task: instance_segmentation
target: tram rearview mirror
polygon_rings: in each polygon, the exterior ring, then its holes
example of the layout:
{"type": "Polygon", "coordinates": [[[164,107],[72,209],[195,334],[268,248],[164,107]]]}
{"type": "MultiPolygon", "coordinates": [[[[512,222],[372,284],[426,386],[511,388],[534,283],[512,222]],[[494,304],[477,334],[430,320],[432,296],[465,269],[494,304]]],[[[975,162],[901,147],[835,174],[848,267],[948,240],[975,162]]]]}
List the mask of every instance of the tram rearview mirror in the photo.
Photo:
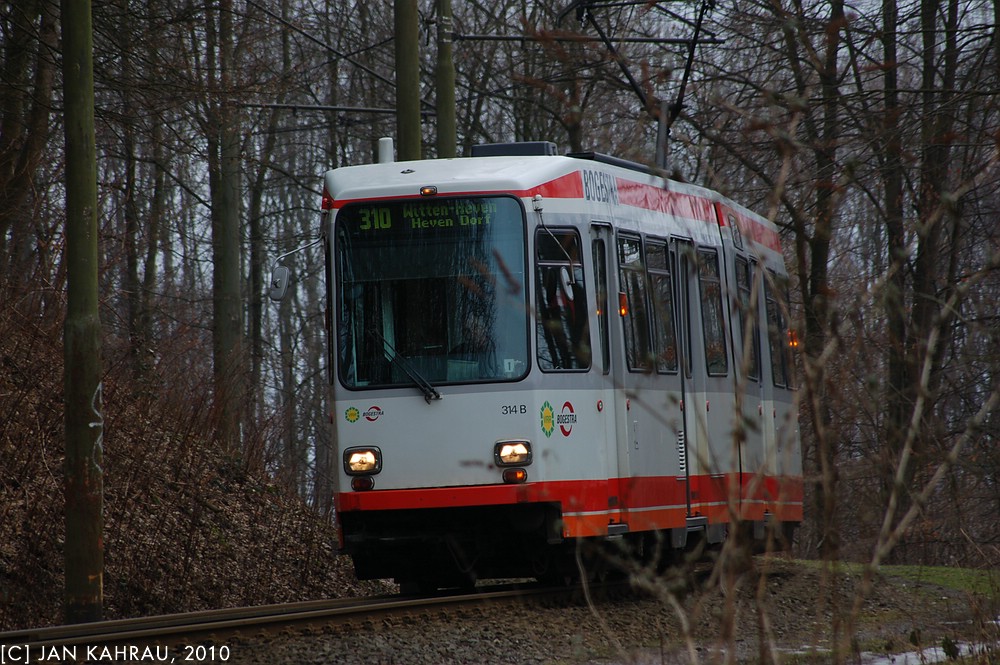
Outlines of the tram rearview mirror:
{"type": "Polygon", "coordinates": [[[281,265],[276,265],[272,270],[269,292],[270,299],[274,301],[279,301],[284,298],[288,288],[291,272],[288,267],[281,265]]]}

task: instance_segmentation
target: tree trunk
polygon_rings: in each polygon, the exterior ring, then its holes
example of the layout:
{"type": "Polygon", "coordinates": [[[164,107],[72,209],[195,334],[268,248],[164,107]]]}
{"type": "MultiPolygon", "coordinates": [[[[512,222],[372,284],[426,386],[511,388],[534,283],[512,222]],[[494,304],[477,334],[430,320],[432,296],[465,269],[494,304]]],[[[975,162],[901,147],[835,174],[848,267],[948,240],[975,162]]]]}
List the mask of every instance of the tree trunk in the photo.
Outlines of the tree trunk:
{"type": "MultiPolygon", "coordinates": [[[[166,170],[164,163],[164,148],[162,144],[162,133],[159,125],[154,125],[152,129],[153,188],[148,210],[147,223],[147,242],[144,265],[139,311],[139,336],[148,347],[141,351],[152,361],[154,341],[152,310],[153,305],[152,301],[154,289],[156,285],[158,252],[165,226],[166,190],[165,184],[166,170]]],[[[164,261],[164,273],[168,274],[170,266],[164,261]]],[[[164,252],[165,260],[168,253],[164,252]]]]}
{"type": "MultiPolygon", "coordinates": [[[[826,31],[826,45],[822,62],[813,60],[820,81],[822,96],[822,114],[818,123],[809,113],[804,116],[803,124],[811,145],[815,168],[815,219],[811,236],[807,231],[804,216],[797,216],[794,222],[798,277],[803,294],[805,380],[803,404],[812,422],[814,447],[811,455],[804,453],[804,463],[808,458],[815,466],[808,475],[814,478],[815,504],[822,556],[831,560],[838,558],[840,544],[836,495],[838,479],[837,443],[830,434],[831,415],[827,399],[826,368],[818,361],[827,343],[831,317],[829,274],[829,259],[833,226],[839,202],[837,160],[841,108],[838,87],[838,53],[845,20],[842,0],[832,0],[826,31]]],[[[795,24],[789,21],[783,27],[787,58],[799,95],[804,98],[808,96],[807,77],[801,66],[811,60],[800,55],[795,24]]]]}
{"type": "MultiPolygon", "coordinates": [[[[271,172],[276,144],[280,110],[274,107],[269,111],[263,147],[259,159],[256,175],[250,188],[249,227],[249,241],[248,335],[250,364],[250,375],[247,393],[248,420],[254,423],[261,413],[264,355],[264,343],[263,328],[265,305],[264,286],[265,282],[264,271],[268,269],[269,262],[265,254],[265,232],[263,226],[263,205],[267,174],[271,172]]],[[[290,33],[286,30],[281,32],[282,73],[275,101],[280,105],[286,101],[286,80],[292,71],[290,33]]],[[[249,468],[264,469],[264,452],[262,438],[255,433],[245,439],[244,464],[249,468]]],[[[280,10],[283,21],[290,21],[288,0],[282,0],[280,10]]]]}
{"type": "MultiPolygon", "coordinates": [[[[124,84],[121,91],[122,115],[121,119],[124,151],[125,189],[123,196],[125,266],[122,283],[126,305],[126,323],[129,339],[129,357],[133,378],[140,382],[148,368],[145,363],[148,340],[143,339],[140,319],[142,303],[139,275],[139,257],[140,251],[138,238],[139,216],[137,197],[137,100],[130,82],[138,80],[132,71],[132,60],[126,57],[122,62],[124,84]]],[[[128,40],[131,30],[129,9],[125,6],[118,29],[119,39],[128,40]]]]}
{"type": "MultiPolygon", "coordinates": [[[[833,0],[827,33],[825,61],[819,72],[823,102],[822,126],[815,151],[817,192],[816,196],[817,212],[814,232],[809,244],[810,254],[810,271],[804,306],[805,324],[805,354],[809,363],[819,360],[826,346],[831,315],[829,276],[829,259],[832,230],[839,203],[837,165],[840,119],[840,95],[837,87],[840,32],[845,25],[843,0],[833,0]]],[[[818,458],[821,484],[818,500],[823,555],[834,561],[839,555],[839,534],[836,489],[838,481],[837,444],[829,434],[831,418],[823,367],[816,366],[817,375],[813,382],[813,389],[818,393],[811,401],[819,411],[812,414],[818,433],[818,458]]]]}
{"type": "Polygon", "coordinates": [[[899,101],[896,32],[898,13],[895,0],[883,0],[883,27],[882,38],[885,67],[883,76],[885,91],[884,131],[885,137],[883,175],[885,218],[888,259],[888,274],[883,305],[886,314],[888,339],[888,361],[886,387],[886,459],[881,470],[883,482],[883,504],[887,506],[894,469],[893,460],[902,448],[909,411],[906,397],[909,372],[906,365],[906,309],[905,305],[907,252],[904,227],[903,197],[904,171],[899,121],[902,111],[899,101]]]}
{"type": "Polygon", "coordinates": [[[297,493],[299,489],[301,471],[299,463],[300,457],[299,449],[300,445],[296,423],[296,399],[297,390],[293,351],[294,345],[292,338],[292,295],[281,300],[279,307],[279,351],[281,367],[281,399],[282,415],[281,420],[282,442],[282,457],[283,477],[287,490],[297,493]]]}
{"type": "Polygon", "coordinates": [[[39,223],[32,200],[38,190],[34,182],[37,167],[48,153],[49,125],[56,62],[51,54],[58,51],[57,19],[55,5],[51,0],[39,0],[33,3],[14,3],[11,13],[11,38],[4,45],[3,95],[0,120],[0,274],[11,280],[11,284],[23,283],[30,270],[31,251],[36,247],[30,236],[39,223]],[[33,68],[28,65],[33,48],[38,54],[33,68]],[[39,27],[33,25],[33,17],[39,17],[39,27]],[[33,80],[28,82],[28,73],[33,69],[33,80]],[[12,241],[6,244],[9,233],[12,241]]]}

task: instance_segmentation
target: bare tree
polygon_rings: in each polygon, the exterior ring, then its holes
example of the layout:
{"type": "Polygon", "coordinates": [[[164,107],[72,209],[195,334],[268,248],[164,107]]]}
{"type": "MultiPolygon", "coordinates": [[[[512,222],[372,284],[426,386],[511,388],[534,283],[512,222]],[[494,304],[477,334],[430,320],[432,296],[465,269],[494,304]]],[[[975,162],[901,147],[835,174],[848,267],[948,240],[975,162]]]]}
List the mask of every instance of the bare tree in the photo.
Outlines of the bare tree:
{"type": "Polygon", "coordinates": [[[33,271],[31,266],[32,234],[46,235],[44,222],[38,218],[38,201],[42,184],[37,182],[38,170],[44,159],[51,140],[49,124],[56,69],[57,31],[56,3],[51,0],[35,0],[31,2],[4,5],[2,11],[4,61],[1,87],[3,100],[0,106],[0,273],[16,282],[25,283],[33,271]]]}
{"type": "MultiPolygon", "coordinates": [[[[987,253],[970,251],[971,230],[988,189],[992,141],[988,127],[997,110],[987,94],[989,67],[980,67],[993,45],[976,21],[984,15],[982,2],[952,3],[931,9],[920,3],[886,5],[882,16],[867,17],[844,11],[836,2],[786,6],[748,1],[717,15],[728,44],[704,54],[706,71],[715,73],[697,87],[696,105],[682,119],[711,141],[709,173],[717,186],[770,213],[786,229],[798,278],[805,345],[804,419],[814,478],[823,499],[814,503],[812,519],[824,521],[847,510],[852,519],[829,522],[839,530],[850,524],[852,556],[875,535],[879,518],[866,507],[887,504],[900,464],[908,467],[903,486],[910,486],[943,454],[939,446],[960,423],[938,395],[945,366],[954,383],[967,333],[978,337],[983,330],[965,325],[963,300],[954,311],[942,306],[963,280],[989,263],[987,253]],[[913,418],[930,332],[943,325],[946,341],[929,360],[931,393],[917,422],[913,418]],[[901,455],[915,425],[920,431],[912,456],[901,455]],[[875,462],[881,471],[873,485],[863,479],[875,462]],[[839,483],[837,473],[848,473],[848,486],[839,483]]],[[[807,537],[830,547],[828,528],[807,537]]]]}

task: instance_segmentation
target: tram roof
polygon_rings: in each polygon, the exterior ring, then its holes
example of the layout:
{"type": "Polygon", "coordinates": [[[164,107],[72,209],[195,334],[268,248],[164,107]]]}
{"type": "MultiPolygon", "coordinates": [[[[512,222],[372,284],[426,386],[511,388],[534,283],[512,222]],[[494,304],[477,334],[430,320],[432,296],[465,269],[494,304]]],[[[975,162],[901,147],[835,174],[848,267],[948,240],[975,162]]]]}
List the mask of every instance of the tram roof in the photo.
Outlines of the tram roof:
{"type": "MultiPolygon", "coordinates": [[[[594,153],[581,155],[503,155],[379,163],[338,168],[327,172],[325,178],[324,207],[339,208],[348,203],[420,196],[421,187],[435,187],[437,196],[504,193],[526,198],[538,195],[547,200],[583,200],[602,203],[601,196],[614,196],[612,203],[625,205],[681,214],[695,207],[712,207],[718,202],[757,228],[753,239],[779,253],[780,244],[773,224],[714,191],[698,186],[660,178],[641,165],[594,153]]],[[[705,214],[692,214],[703,219],[705,214]]]]}
{"type": "Polygon", "coordinates": [[[720,194],[699,186],[661,178],[644,165],[596,153],[582,153],[578,155],[515,155],[479,156],[380,163],[342,167],[327,171],[325,178],[325,190],[335,201],[335,208],[353,201],[416,196],[424,185],[436,187],[438,195],[506,193],[524,197],[540,194],[546,197],[586,199],[585,176],[607,174],[611,183],[624,182],[703,198],[713,201],[724,199],[720,194]]]}
{"type": "Polygon", "coordinates": [[[417,195],[421,186],[437,186],[439,194],[504,192],[515,193],[526,192],[565,175],[578,171],[587,164],[581,160],[562,156],[489,156],[380,163],[338,168],[326,173],[327,191],[339,200],[346,200],[417,195]]]}

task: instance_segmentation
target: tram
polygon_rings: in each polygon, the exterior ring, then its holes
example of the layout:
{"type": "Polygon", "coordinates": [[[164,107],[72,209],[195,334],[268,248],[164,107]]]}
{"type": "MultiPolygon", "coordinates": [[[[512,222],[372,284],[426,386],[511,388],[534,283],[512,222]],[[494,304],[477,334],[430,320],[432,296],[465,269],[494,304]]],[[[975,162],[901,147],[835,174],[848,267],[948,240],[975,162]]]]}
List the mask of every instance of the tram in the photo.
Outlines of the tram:
{"type": "Polygon", "coordinates": [[[322,233],[326,262],[329,375],[338,465],[334,496],[341,551],[351,556],[359,579],[389,578],[424,589],[491,578],[548,577],[563,570],[577,543],[623,541],[641,551],[682,552],[694,543],[719,544],[738,526],[761,542],[770,533],[786,534],[802,520],[802,468],[786,290],[787,275],[775,225],[712,190],[661,178],[642,165],[595,153],[557,155],[554,144],[545,142],[478,145],[467,158],[394,162],[390,140],[383,139],[379,163],[338,168],[324,174],[322,233]]]}

